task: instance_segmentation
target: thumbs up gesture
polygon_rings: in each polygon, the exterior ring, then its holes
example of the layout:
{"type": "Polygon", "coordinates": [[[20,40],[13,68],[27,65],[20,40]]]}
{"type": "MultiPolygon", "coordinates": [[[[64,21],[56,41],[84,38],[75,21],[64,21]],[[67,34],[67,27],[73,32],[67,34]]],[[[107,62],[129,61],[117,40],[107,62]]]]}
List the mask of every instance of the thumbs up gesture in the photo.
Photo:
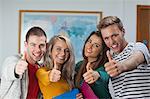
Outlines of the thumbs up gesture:
{"type": "Polygon", "coordinates": [[[15,69],[15,73],[19,75],[20,76],[22,76],[26,69],[27,69],[28,63],[26,61],[26,52],[24,52],[21,59],[20,59],[16,65],[15,69]]]}
{"type": "Polygon", "coordinates": [[[90,67],[91,63],[92,62],[88,62],[86,66],[86,68],[87,72],[83,74],[83,75],[85,82],[88,82],[86,83],[91,84],[95,82],[100,76],[98,72],[96,71],[92,71],[94,70],[90,67]]]}
{"type": "Polygon", "coordinates": [[[58,67],[55,60],[54,62],[54,67],[51,71],[49,75],[49,78],[51,82],[56,82],[60,80],[61,76],[61,71],[58,70],[58,67]]]}
{"type": "Polygon", "coordinates": [[[119,64],[114,60],[113,60],[111,55],[109,50],[108,52],[107,50],[107,55],[109,62],[108,62],[104,65],[105,67],[106,72],[112,77],[118,76],[121,72],[120,67],[119,69],[119,64]]]}

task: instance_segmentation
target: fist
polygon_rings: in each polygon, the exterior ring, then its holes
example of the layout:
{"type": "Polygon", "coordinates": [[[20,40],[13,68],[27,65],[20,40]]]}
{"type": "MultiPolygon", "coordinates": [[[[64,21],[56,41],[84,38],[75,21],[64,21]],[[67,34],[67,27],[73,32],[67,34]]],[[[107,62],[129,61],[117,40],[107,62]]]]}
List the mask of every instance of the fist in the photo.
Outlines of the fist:
{"type": "Polygon", "coordinates": [[[22,74],[23,76],[23,74],[27,68],[28,64],[25,60],[20,59],[16,65],[15,69],[15,73],[21,76],[22,74]]]}
{"type": "Polygon", "coordinates": [[[109,62],[105,63],[104,67],[105,67],[106,72],[112,77],[114,77],[118,76],[121,72],[121,71],[119,67],[119,63],[118,65],[117,61],[113,60],[111,55],[109,51],[107,51],[107,55],[109,62]]]}
{"type": "Polygon", "coordinates": [[[92,69],[90,70],[89,70],[85,73],[83,75],[85,82],[88,82],[86,83],[91,84],[98,80],[98,79],[100,76],[98,72],[97,71],[93,71],[92,69]]]}
{"type": "Polygon", "coordinates": [[[61,76],[61,72],[58,70],[54,68],[53,68],[49,75],[49,78],[51,82],[56,82],[60,80],[61,76]]]}
{"type": "Polygon", "coordinates": [[[90,65],[92,64],[89,62],[88,62],[86,66],[87,72],[83,74],[83,77],[86,83],[87,82],[89,84],[91,84],[95,82],[100,76],[98,72],[93,70],[90,65]]]}

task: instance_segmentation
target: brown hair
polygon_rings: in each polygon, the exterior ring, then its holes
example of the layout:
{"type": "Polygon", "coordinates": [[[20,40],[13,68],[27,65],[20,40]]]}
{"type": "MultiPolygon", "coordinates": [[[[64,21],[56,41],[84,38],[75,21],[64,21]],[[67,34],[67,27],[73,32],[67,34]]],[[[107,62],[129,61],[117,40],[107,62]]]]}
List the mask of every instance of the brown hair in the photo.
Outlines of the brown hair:
{"type": "Polygon", "coordinates": [[[80,82],[82,78],[82,76],[86,71],[86,66],[88,62],[87,58],[84,53],[85,45],[89,39],[92,35],[95,35],[101,38],[102,40],[102,52],[99,53],[97,61],[96,60],[93,64],[92,62],[93,68],[92,69],[94,70],[98,68],[99,68],[100,64],[102,67],[108,60],[106,55],[106,51],[109,49],[105,44],[102,38],[102,36],[100,32],[98,31],[93,31],[86,40],[84,44],[83,51],[82,49],[82,53],[84,60],[83,58],[83,63],[82,63],[78,72],[76,75],[75,84],[76,82],[77,87],[80,87],[80,82]]]}
{"type": "Polygon", "coordinates": [[[33,27],[29,29],[26,35],[26,42],[28,42],[28,40],[31,35],[42,36],[44,35],[47,39],[47,37],[45,31],[43,29],[39,27],[33,27]]]}

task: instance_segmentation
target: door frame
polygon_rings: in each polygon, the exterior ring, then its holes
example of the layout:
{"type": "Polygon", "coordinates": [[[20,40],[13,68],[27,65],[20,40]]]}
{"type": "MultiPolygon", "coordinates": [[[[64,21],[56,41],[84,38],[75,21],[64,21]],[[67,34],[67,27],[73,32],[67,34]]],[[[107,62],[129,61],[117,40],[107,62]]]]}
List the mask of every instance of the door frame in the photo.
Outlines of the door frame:
{"type": "MultiPolygon", "coordinates": [[[[142,38],[139,37],[143,37],[140,35],[143,35],[139,32],[140,30],[139,31],[140,27],[139,29],[140,25],[140,21],[139,23],[140,18],[139,13],[140,15],[140,10],[143,9],[148,9],[149,10],[150,9],[150,5],[137,5],[137,21],[136,32],[137,30],[136,35],[136,41],[138,41],[142,38]]],[[[148,46],[150,50],[150,41],[148,41],[148,46]]],[[[148,38],[150,39],[150,33],[148,38]]],[[[150,31],[149,30],[149,32],[150,32],[150,31]]]]}

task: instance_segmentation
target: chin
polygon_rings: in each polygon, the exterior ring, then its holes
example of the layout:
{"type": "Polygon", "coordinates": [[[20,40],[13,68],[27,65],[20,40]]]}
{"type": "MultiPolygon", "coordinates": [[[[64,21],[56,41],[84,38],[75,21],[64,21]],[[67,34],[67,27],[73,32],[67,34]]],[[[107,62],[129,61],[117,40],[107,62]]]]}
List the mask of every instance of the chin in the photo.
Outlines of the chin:
{"type": "Polygon", "coordinates": [[[35,58],[35,61],[40,61],[42,59],[40,58],[35,58]]]}
{"type": "Polygon", "coordinates": [[[87,53],[86,52],[85,56],[88,57],[91,55],[87,53]]]}
{"type": "Polygon", "coordinates": [[[119,54],[121,52],[118,50],[114,50],[113,49],[114,53],[119,54]]]}

